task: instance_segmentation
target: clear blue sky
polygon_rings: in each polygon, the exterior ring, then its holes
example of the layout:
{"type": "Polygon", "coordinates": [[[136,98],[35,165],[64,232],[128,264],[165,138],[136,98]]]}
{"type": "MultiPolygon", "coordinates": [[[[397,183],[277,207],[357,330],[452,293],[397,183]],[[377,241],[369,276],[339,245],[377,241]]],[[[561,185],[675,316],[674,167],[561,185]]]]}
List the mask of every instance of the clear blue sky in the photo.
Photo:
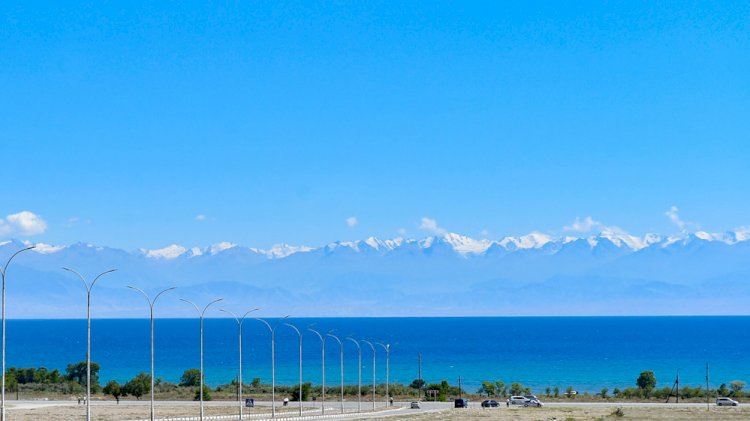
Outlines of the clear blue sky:
{"type": "MultiPolygon", "coordinates": [[[[422,217],[436,218],[440,227],[476,237],[525,234],[530,231],[559,232],[577,217],[589,217],[636,233],[677,231],[663,213],[676,204],[682,217],[712,232],[750,225],[750,2],[611,1],[591,2],[240,2],[14,2],[0,4],[0,218],[26,210],[42,217],[47,228],[29,240],[56,243],[83,241],[125,248],[206,245],[223,240],[262,247],[281,242],[315,245],[373,235],[383,237],[428,235],[418,228],[422,217]],[[350,216],[358,219],[352,228],[345,222],[350,216]]],[[[25,237],[6,217],[3,236],[25,237]]]]}

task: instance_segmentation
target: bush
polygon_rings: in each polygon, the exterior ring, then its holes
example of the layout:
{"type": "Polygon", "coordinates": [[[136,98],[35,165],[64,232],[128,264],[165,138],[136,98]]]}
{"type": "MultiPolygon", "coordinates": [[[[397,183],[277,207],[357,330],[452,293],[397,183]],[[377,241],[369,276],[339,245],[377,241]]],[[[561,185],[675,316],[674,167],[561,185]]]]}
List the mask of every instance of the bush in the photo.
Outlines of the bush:
{"type": "Polygon", "coordinates": [[[616,417],[624,417],[625,415],[623,410],[621,407],[617,407],[611,414],[611,416],[616,417]]]}
{"type": "MultiPolygon", "coordinates": [[[[312,388],[311,383],[307,382],[302,384],[302,401],[308,401],[310,394],[312,388]]],[[[291,392],[291,401],[299,401],[299,387],[295,387],[291,392]]],[[[363,395],[367,396],[366,395],[363,388],[363,395]]]]}
{"type": "Polygon", "coordinates": [[[151,379],[150,375],[145,373],[141,373],[126,383],[123,387],[123,392],[134,397],[138,400],[144,395],[150,392],[151,387],[150,383],[151,379]]]}
{"type": "MultiPolygon", "coordinates": [[[[211,394],[211,390],[208,386],[204,384],[203,389],[203,400],[206,401],[211,401],[212,399],[211,394]]],[[[193,401],[199,401],[200,399],[200,388],[196,388],[196,390],[193,401]]]]}

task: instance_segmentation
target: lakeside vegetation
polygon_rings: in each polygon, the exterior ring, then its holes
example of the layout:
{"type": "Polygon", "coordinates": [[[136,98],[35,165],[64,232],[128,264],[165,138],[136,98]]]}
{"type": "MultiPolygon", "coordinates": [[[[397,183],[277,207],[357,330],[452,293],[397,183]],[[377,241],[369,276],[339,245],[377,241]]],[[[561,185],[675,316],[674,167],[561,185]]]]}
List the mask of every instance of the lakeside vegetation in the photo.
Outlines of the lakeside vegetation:
{"type": "MultiPolygon", "coordinates": [[[[595,393],[578,393],[573,386],[549,386],[541,390],[534,390],[518,382],[484,381],[474,394],[451,384],[446,380],[436,383],[416,379],[408,385],[393,383],[388,386],[390,397],[401,400],[410,400],[420,396],[425,400],[446,401],[462,396],[479,400],[488,398],[505,399],[510,396],[535,394],[548,400],[559,401],[571,400],[600,401],[641,401],[646,400],[663,401],[670,397],[675,398],[676,391],[671,386],[659,387],[654,372],[644,371],[636,378],[634,387],[603,389],[595,393]]],[[[86,361],[67,365],[65,372],[43,368],[9,368],[6,372],[6,390],[18,398],[62,397],[79,398],[85,393],[86,377],[86,361]]],[[[101,386],[99,376],[100,364],[91,362],[91,389],[93,397],[114,399],[118,404],[121,398],[141,399],[150,394],[151,380],[149,373],[140,373],[123,384],[111,379],[101,386]]],[[[200,373],[198,369],[193,368],[184,371],[179,382],[173,383],[156,377],[154,384],[155,398],[162,400],[197,400],[199,393],[200,373]]],[[[709,390],[701,386],[679,385],[679,398],[683,400],[697,400],[714,399],[720,396],[738,399],[750,397],[750,391],[745,391],[746,383],[741,380],[732,380],[709,390]]],[[[204,400],[231,400],[237,398],[237,380],[211,388],[204,384],[204,400]]],[[[269,399],[271,395],[271,384],[262,383],[261,378],[254,378],[251,382],[243,385],[243,396],[259,399],[269,399]]],[[[299,401],[299,384],[275,386],[277,398],[288,397],[290,401],[299,401]]],[[[322,394],[322,387],[306,382],[302,388],[302,401],[318,400],[322,394]]],[[[339,384],[325,387],[328,400],[337,400],[341,392],[339,384]]],[[[344,385],[344,399],[350,399],[357,396],[358,389],[356,385],[344,385]]],[[[363,384],[361,388],[362,399],[367,400],[372,397],[372,384],[363,384]]],[[[376,399],[385,399],[386,384],[377,384],[376,389],[376,399]]]]}

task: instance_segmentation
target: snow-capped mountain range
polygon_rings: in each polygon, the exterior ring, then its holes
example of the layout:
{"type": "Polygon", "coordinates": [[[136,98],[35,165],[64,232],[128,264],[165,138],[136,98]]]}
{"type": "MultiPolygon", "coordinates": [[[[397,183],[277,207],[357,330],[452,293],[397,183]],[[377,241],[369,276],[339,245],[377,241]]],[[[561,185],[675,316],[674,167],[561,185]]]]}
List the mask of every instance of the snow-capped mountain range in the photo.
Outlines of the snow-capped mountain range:
{"type": "MultiPolygon", "coordinates": [[[[151,290],[176,285],[182,295],[200,300],[220,296],[240,309],[248,302],[273,311],[303,315],[463,315],[484,314],[744,314],[750,293],[750,228],[723,233],[694,232],[668,236],[653,234],[637,236],[611,230],[583,237],[549,235],[537,233],[494,240],[476,239],[454,233],[417,239],[396,238],[385,240],[371,237],[364,240],[335,242],[319,247],[277,245],[265,250],[224,242],[205,247],[190,247],[174,244],[163,248],[129,251],[82,243],[67,245],[34,244],[37,248],[18,257],[9,271],[9,311],[17,317],[74,317],[81,286],[60,268],[69,266],[89,277],[112,267],[119,270],[97,286],[102,314],[114,318],[138,315],[138,298],[123,291],[122,286],[131,284],[151,290]]],[[[0,242],[0,262],[30,243],[10,240],[0,242]]],[[[175,316],[189,316],[178,302],[164,303],[164,311],[175,316]]]]}
{"type": "MultiPolygon", "coordinates": [[[[355,252],[377,251],[383,253],[393,252],[401,248],[416,248],[422,250],[428,250],[438,244],[446,245],[459,255],[466,257],[482,255],[494,247],[508,252],[513,251],[545,248],[548,252],[556,252],[569,243],[585,240],[593,250],[600,241],[607,241],[618,247],[624,247],[634,252],[651,246],[666,247],[676,243],[686,244],[692,240],[714,241],[730,245],[750,240],[750,228],[720,233],[711,233],[704,231],[667,236],[650,233],[643,236],[607,231],[584,237],[567,236],[555,237],[538,232],[534,232],[521,236],[508,236],[498,240],[477,239],[454,233],[448,233],[442,236],[431,236],[421,239],[405,239],[401,237],[386,240],[370,237],[364,240],[332,242],[322,247],[296,246],[285,244],[277,244],[268,249],[243,246],[228,242],[221,242],[205,247],[186,247],[175,243],[159,249],[138,249],[135,253],[154,259],[162,259],[193,258],[201,256],[214,256],[228,250],[238,249],[270,259],[282,259],[297,253],[307,253],[321,250],[332,252],[337,249],[349,249],[355,252]]],[[[74,246],[51,245],[43,243],[32,243],[28,241],[8,240],[0,243],[0,248],[13,243],[19,247],[33,245],[36,253],[49,254],[58,252],[74,246]]],[[[83,246],[96,249],[104,249],[99,246],[77,243],[77,247],[83,246]]]]}

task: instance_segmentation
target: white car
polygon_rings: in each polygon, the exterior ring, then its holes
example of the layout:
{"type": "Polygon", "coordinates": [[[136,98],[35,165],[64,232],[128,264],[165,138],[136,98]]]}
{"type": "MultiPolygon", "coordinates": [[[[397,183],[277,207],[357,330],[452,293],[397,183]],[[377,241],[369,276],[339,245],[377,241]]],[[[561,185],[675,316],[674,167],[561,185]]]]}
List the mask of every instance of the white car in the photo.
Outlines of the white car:
{"type": "Polygon", "coordinates": [[[531,394],[530,396],[511,396],[506,402],[509,407],[510,405],[528,407],[530,406],[535,407],[540,407],[544,404],[531,394]]]}
{"type": "Polygon", "coordinates": [[[410,408],[413,409],[420,409],[420,403],[416,401],[412,402],[411,401],[410,408]]]}
{"type": "Polygon", "coordinates": [[[512,397],[508,398],[507,403],[509,405],[517,405],[522,406],[526,403],[528,399],[526,397],[522,396],[510,396],[512,397]]]}
{"type": "Polygon", "coordinates": [[[718,397],[716,400],[716,405],[719,406],[738,406],[739,402],[727,397],[718,397]]]}

